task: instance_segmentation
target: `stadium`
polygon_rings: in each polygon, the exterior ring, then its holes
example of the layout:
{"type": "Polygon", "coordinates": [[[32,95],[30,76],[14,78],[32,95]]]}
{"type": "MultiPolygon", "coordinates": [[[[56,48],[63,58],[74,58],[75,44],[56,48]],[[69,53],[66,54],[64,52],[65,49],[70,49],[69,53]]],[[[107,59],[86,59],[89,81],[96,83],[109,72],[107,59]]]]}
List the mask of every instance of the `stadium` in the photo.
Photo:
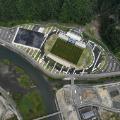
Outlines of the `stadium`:
{"type": "Polygon", "coordinates": [[[80,29],[74,28],[76,29],[71,29],[67,31],[64,31],[52,26],[53,27],[43,27],[36,25],[35,25],[30,29],[26,28],[23,26],[18,26],[15,35],[13,39],[12,44],[23,52],[40,65],[46,70],[54,74],[59,74],[63,75],[64,74],[80,74],[93,72],[98,67],[100,67],[102,54],[101,52],[101,48],[100,48],[93,42],[87,39],[83,36],[83,31],[80,29]]]}
{"type": "Polygon", "coordinates": [[[87,47],[85,42],[83,41],[81,37],[76,35],[71,32],[64,33],[60,32],[59,34],[55,34],[51,35],[47,41],[46,42],[46,43],[44,47],[45,53],[47,56],[55,61],[57,60],[57,62],[65,67],[80,69],[86,68],[90,66],[91,65],[93,60],[92,51],[87,47]],[[87,60],[89,59],[89,61],[85,61],[87,60]]]}

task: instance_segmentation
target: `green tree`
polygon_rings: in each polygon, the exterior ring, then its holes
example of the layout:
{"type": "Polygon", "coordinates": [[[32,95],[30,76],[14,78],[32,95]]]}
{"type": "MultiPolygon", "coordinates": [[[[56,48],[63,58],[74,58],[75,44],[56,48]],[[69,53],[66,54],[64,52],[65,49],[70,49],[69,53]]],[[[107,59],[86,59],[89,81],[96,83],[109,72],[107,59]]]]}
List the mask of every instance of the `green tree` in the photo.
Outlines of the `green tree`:
{"type": "Polygon", "coordinates": [[[65,0],[62,8],[60,16],[60,20],[64,22],[68,22],[70,21],[82,24],[85,24],[86,22],[90,22],[91,20],[95,15],[95,8],[96,0],[74,0],[76,1],[70,0],[65,0]]]}
{"type": "Polygon", "coordinates": [[[119,47],[120,45],[120,8],[119,10],[120,6],[120,1],[118,0],[108,0],[110,1],[106,0],[107,1],[102,0],[98,0],[99,2],[97,3],[102,3],[98,5],[100,15],[101,23],[101,28],[100,30],[101,36],[103,40],[108,46],[111,50],[117,54],[118,51],[119,53],[120,49],[119,47]]]}

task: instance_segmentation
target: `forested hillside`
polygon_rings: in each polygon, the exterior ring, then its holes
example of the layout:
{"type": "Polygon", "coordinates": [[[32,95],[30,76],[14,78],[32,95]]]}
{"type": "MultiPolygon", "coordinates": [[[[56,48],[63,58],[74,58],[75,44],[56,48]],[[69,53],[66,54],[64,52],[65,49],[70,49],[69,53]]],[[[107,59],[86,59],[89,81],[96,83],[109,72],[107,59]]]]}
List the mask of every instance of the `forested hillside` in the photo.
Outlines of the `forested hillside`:
{"type": "Polygon", "coordinates": [[[112,52],[114,52],[120,59],[120,0],[97,0],[99,1],[98,4],[98,10],[100,15],[99,19],[100,17],[101,23],[101,27],[100,32],[102,39],[107,45],[112,52]]]}
{"type": "Polygon", "coordinates": [[[80,24],[84,24],[87,22],[88,22],[94,17],[95,13],[95,6],[96,0],[0,0],[0,22],[2,23],[12,21],[32,21],[49,20],[56,20],[62,22],[75,22],[80,24]]]}
{"type": "Polygon", "coordinates": [[[100,26],[101,26],[99,31],[102,38],[102,39],[112,51],[116,53],[116,55],[120,57],[120,0],[0,0],[0,25],[11,25],[24,23],[29,22],[49,21],[53,20],[58,22],[71,23],[76,23],[81,25],[85,25],[85,24],[90,22],[92,19],[99,18],[100,26]]]}

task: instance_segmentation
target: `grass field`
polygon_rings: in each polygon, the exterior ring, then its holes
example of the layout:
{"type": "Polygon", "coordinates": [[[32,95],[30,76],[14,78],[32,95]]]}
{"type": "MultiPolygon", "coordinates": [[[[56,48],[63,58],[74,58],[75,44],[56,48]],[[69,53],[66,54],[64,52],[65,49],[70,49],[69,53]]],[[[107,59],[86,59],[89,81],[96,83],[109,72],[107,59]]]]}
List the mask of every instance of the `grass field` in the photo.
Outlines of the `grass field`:
{"type": "Polygon", "coordinates": [[[16,103],[19,110],[23,118],[23,120],[33,120],[35,118],[46,115],[46,108],[45,110],[44,102],[41,96],[40,95],[39,91],[35,90],[33,90],[24,95],[16,93],[16,95],[14,92],[13,98],[16,103]]]}
{"type": "Polygon", "coordinates": [[[92,53],[91,49],[87,48],[85,49],[84,50],[79,60],[78,61],[77,66],[81,69],[85,68],[91,65],[94,59],[92,53]]]}
{"type": "Polygon", "coordinates": [[[48,54],[49,54],[49,53],[56,42],[56,41],[58,37],[55,33],[54,35],[50,36],[49,40],[47,40],[44,48],[45,49],[45,53],[48,54]]]}
{"type": "Polygon", "coordinates": [[[55,54],[55,55],[64,59],[74,64],[77,64],[80,57],[83,51],[83,49],[75,46],[76,45],[74,45],[70,43],[65,42],[67,41],[62,40],[59,38],[57,38],[57,40],[54,45],[52,49],[51,48],[51,53],[55,54]]]}

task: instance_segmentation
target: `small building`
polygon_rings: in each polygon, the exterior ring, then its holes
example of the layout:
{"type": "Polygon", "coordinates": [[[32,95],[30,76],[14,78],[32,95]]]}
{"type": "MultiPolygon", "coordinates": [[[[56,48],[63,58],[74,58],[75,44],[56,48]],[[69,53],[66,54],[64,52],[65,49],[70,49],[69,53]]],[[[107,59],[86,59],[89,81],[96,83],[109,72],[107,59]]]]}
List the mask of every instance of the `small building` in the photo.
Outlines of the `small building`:
{"type": "Polygon", "coordinates": [[[86,45],[84,41],[83,43],[82,37],[72,32],[67,32],[67,34],[66,35],[71,39],[75,41],[74,44],[79,47],[86,48],[86,45]]]}
{"type": "Polygon", "coordinates": [[[69,37],[65,35],[67,34],[61,33],[60,33],[58,34],[59,38],[60,38],[66,41],[68,41],[68,39],[69,37]]]}
{"type": "Polygon", "coordinates": [[[93,106],[87,106],[79,109],[79,114],[82,120],[100,120],[99,111],[98,113],[98,108],[93,106]]]}
{"type": "Polygon", "coordinates": [[[45,28],[44,27],[40,27],[38,30],[38,32],[43,33],[45,28]]]}
{"type": "Polygon", "coordinates": [[[95,116],[94,112],[92,111],[88,111],[90,112],[83,113],[82,116],[85,120],[86,120],[95,116]]]}
{"type": "Polygon", "coordinates": [[[82,41],[82,40],[81,36],[79,36],[71,32],[67,32],[67,34],[66,35],[71,38],[78,41],[82,41]]]}

